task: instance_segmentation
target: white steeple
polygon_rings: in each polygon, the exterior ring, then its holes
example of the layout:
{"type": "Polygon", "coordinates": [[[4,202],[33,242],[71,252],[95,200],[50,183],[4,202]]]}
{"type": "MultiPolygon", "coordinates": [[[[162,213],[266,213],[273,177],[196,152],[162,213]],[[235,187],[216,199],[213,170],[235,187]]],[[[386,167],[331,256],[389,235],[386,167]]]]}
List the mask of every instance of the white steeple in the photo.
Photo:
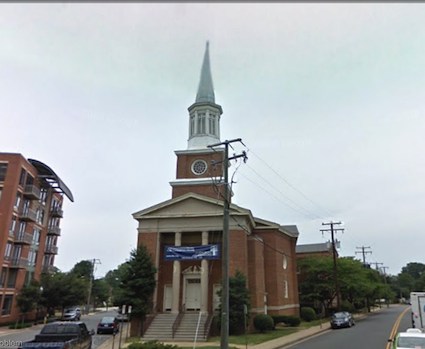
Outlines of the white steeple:
{"type": "Polygon", "coordinates": [[[222,113],[222,109],[220,105],[215,104],[215,98],[211,73],[209,54],[209,42],[207,41],[201,72],[201,75],[195,102],[188,108],[189,112],[189,130],[188,149],[199,149],[206,148],[208,145],[220,142],[220,117],[222,113]]]}

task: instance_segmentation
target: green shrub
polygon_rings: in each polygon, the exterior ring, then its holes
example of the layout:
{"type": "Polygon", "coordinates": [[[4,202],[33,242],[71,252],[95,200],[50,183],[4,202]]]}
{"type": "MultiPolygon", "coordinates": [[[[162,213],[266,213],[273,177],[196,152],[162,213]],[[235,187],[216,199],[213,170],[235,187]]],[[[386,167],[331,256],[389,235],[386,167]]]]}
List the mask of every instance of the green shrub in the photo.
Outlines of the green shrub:
{"type": "Polygon", "coordinates": [[[32,323],[24,323],[21,322],[17,323],[11,324],[7,327],[9,327],[9,329],[21,329],[25,328],[32,327],[32,323]]]}
{"type": "Polygon", "coordinates": [[[134,342],[127,346],[128,349],[178,349],[179,347],[175,345],[161,343],[155,340],[153,341],[149,341],[144,343],[138,342],[134,342]]]}
{"type": "Polygon", "coordinates": [[[300,318],[296,316],[286,315],[273,315],[272,317],[275,326],[279,323],[283,323],[286,325],[293,327],[298,327],[301,322],[300,318]]]}
{"type": "Polygon", "coordinates": [[[289,315],[288,317],[287,315],[286,322],[287,324],[292,327],[296,327],[300,325],[301,321],[300,317],[294,316],[289,315]]]}
{"type": "Polygon", "coordinates": [[[301,319],[307,322],[309,322],[317,319],[317,316],[313,308],[309,307],[303,307],[300,309],[300,313],[301,319]]]}
{"type": "Polygon", "coordinates": [[[349,301],[344,300],[341,305],[341,311],[355,312],[355,308],[352,303],[348,302],[349,301]]]}
{"type": "Polygon", "coordinates": [[[258,331],[263,332],[269,331],[274,329],[274,322],[272,317],[266,314],[257,314],[254,318],[254,323],[253,321],[254,326],[258,331]]]}

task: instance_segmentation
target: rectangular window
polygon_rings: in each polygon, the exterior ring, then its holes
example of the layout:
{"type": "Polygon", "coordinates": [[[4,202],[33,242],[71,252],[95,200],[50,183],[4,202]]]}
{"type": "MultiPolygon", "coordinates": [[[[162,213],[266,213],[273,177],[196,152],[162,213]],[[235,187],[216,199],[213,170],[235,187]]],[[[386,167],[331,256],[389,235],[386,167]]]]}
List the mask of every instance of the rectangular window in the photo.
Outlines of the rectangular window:
{"type": "Polygon", "coordinates": [[[40,203],[44,205],[46,204],[47,198],[48,193],[46,188],[41,188],[40,193],[40,203]]]}
{"type": "Polygon", "coordinates": [[[7,163],[0,163],[0,182],[5,181],[8,165],[7,163]]]}
{"type": "Polygon", "coordinates": [[[190,126],[189,135],[192,136],[195,132],[195,117],[196,116],[192,115],[190,117],[190,126]]]}
{"type": "Polygon", "coordinates": [[[3,299],[2,315],[8,315],[11,313],[11,309],[13,301],[13,295],[5,295],[3,299]]]}
{"type": "Polygon", "coordinates": [[[209,133],[213,135],[216,135],[216,125],[215,118],[214,114],[210,114],[209,121],[209,133]]]}
{"type": "Polygon", "coordinates": [[[12,236],[15,233],[17,221],[17,217],[13,215],[12,218],[9,230],[9,232],[12,236]]]}
{"type": "Polygon", "coordinates": [[[6,245],[5,250],[4,257],[6,260],[10,260],[12,252],[13,245],[11,245],[13,244],[8,242],[6,245]]]}
{"type": "Polygon", "coordinates": [[[35,245],[39,245],[40,239],[40,229],[38,228],[34,228],[33,231],[33,237],[32,244],[35,245]]]}
{"type": "Polygon", "coordinates": [[[198,111],[198,118],[197,133],[200,134],[205,134],[206,132],[205,127],[206,129],[206,117],[205,113],[199,113],[198,111]]]}
{"type": "Polygon", "coordinates": [[[37,252],[33,250],[30,250],[28,256],[28,265],[31,266],[35,266],[37,257],[37,252]]]}
{"type": "Polygon", "coordinates": [[[20,207],[21,200],[21,196],[22,196],[20,192],[17,192],[17,194],[15,200],[14,207],[15,209],[19,209],[20,207]]]}
{"type": "Polygon", "coordinates": [[[25,169],[21,169],[20,179],[19,180],[19,184],[20,186],[24,186],[25,185],[26,175],[27,171],[26,173],[25,169]]]}
{"type": "Polygon", "coordinates": [[[1,200],[2,192],[2,188],[0,188],[0,202],[1,200]]]}
{"type": "Polygon", "coordinates": [[[20,234],[25,233],[26,229],[26,222],[22,221],[19,224],[19,232],[20,234]]]}
{"type": "Polygon", "coordinates": [[[0,278],[0,287],[3,288],[6,286],[6,281],[8,269],[9,268],[3,267],[1,271],[0,278]]]}
{"type": "Polygon", "coordinates": [[[284,282],[284,298],[288,298],[289,297],[288,282],[286,279],[284,282]]]}
{"type": "Polygon", "coordinates": [[[7,281],[7,288],[15,288],[16,281],[17,275],[17,269],[9,269],[9,271],[7,281]]]}
{"type": "Polygon", "coordinates": [[[33,177],[29,174],[27,174],[26,185],[33,185],[34,183],[34,177],[33,177]]]}

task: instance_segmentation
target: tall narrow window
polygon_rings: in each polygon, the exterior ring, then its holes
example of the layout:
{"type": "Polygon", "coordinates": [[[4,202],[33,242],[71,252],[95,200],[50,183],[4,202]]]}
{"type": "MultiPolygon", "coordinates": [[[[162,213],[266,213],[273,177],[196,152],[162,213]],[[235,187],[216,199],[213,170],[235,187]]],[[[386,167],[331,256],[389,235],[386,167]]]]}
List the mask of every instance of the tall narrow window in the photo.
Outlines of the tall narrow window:
{"type": "Polygon", "coordinates": [[[216,129],[216,121],[215,114],[211,114],[210,112],[209,121],[209,133],[212,135],[217,136],[216,129]]]}
{"type": "Polygon", "coordinates": [[[190,128],[189,133],[191,138],[194,135],[195,131],[195,116],[193,113],[190,117],[190,128]]]}
{"type": "Polygon", "coordinates": [[[284,280],[284,298],[288,298],[289,297],[288,282],[287,280],[284,280]]]}
{"type": "Polygon", "coordinates": [[[7,170],[8,164],[6,163],[0,163],[0,181],[5,181],[7,170]]]}
{"type": "Polygon", "coordinates": [[[13,300],[13,295],[5,295],[3,299],[3,305],[1,314],[4,315],[8,315],[12,312],[11,311],[13,300]]]}
{"type": "Polygon", "coordinates": [[[205,112],[198,112],[198,116],[197,133],[200,134],[205,134],[206,132],[206,116],[205,112]]]}
{"type": "Polygon", "coordinates": [[[26,173],[25,169],[21,169],[20,179],[19,180],[19,184],[20,186],[24,186],[25,184],[26,177],[27,171],[26,173]]]}
{"type": "Polygon", "coordinates": [[[40,193],[40,203],[44,205],[46,204],[47,196],[48,193],[46,188],[41,188],[40,193]]]}
{"type": "Polygon", "coordinates": [[[17,209],[19,209],[21,201],[21,193],[19,192],[17,192],[17,195],[16,195],[14,207],[17,209]]]}

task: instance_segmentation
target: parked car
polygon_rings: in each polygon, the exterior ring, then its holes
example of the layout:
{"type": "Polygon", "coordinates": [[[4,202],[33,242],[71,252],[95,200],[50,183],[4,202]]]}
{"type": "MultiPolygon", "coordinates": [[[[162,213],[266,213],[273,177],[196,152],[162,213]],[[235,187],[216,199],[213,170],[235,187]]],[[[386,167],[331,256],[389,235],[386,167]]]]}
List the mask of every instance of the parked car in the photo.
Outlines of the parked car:
{"type": "Polygon", "coordinates": [[[397,334],[394,340],[388,340],[393,342],[392,349],[416,348],[425,348],[425,334],[419,329],[415,328],[413,329],[409,329],[405,332],[401,332],[397,334]]]}
{"type": "Polygon", "coordinates": [[[97,334],[101,334],[105,333],[116,334],[119,330],[119,323],[116,317],[103,317],[99,323],[97,327],[97,334]]]}
{"type": "Polygon", "coordinates": [[[94,334],[94,330],[89,331],[87,328],[85,323],[81,322],[53,322],[44,326],[38,335],[35,336],[34,340],[22,343],[18,349],[91,349],[92,345],[92,335],[94,334]]]}
{"type": "Polygon", "coordinates": [[[331,328],[336,329],[334,328],[350,327],[355,325],[355,322],[353,317],[351,313],[344,311],[342,312],[338,312],[332,315],[330,322],[331,326],[331,328]]]}
{"type": "Polygon", "coordinates": [[[81,317],[81,311],[79,307],[68,307],[70,308],[66,308],[63,315],[62,320],[67,321],[79,321],[81,317]]]}

